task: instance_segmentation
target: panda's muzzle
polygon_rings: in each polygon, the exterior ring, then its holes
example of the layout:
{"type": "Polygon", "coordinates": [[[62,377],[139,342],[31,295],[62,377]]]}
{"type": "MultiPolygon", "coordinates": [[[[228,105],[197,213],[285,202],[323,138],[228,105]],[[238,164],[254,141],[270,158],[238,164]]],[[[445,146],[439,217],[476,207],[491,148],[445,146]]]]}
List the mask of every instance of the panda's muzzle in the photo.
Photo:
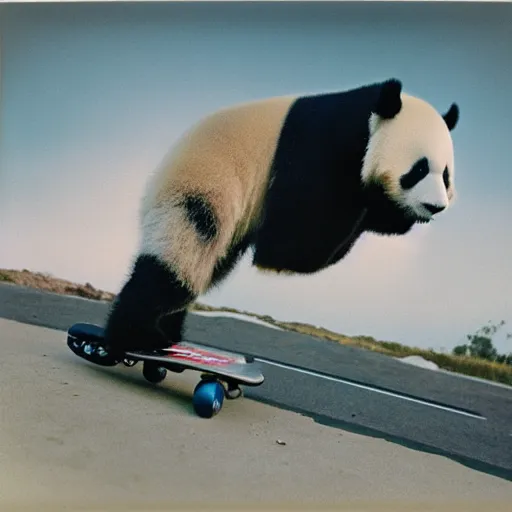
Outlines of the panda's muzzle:
{"type": "Polygon", "coordinates": [[[445,209],[445,206],[440,206],[429,203],[422,203],[422,206],[433,215],[439,213],[445,209]]]}

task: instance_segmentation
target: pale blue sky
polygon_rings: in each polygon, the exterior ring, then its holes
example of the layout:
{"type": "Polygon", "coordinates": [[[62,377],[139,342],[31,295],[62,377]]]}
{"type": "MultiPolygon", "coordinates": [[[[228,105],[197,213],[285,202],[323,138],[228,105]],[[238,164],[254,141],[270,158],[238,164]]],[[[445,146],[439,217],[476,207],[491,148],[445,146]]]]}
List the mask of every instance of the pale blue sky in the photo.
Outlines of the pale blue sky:
{"type": "MultiPolygon", "coordinates": [[[[219,5],[179,4],[1,5],[0,10],[2,37],[2,62],[0,176],[1,253],[0,267],[31,268],[117,292],[126,274],[137,240],[137,208],[145,180],[180,133],[201,116],[227,104],[273,95],[343,89],[395,76],[401,79],[407,92],[420,95],[444,112],[454,100],[461,106],[460,124],[455,132],[457,203],[431,226],[418,227],[408,237],[392,239],[367,236],[342,263],[313,277],[261,277],[244,261],[229,281],[203,301],[271,315],[278,319],[304,321],[349,334],[363,334],[425,347],[453,347],[467,334],[489,320],[512,322],[511,267],[512,256],[510,138],[512,117],[511,4],[399,4],[233,4],[219,5]]],[[[512,350],[512,342],[498,342],[499,350],[512,350]]]]}

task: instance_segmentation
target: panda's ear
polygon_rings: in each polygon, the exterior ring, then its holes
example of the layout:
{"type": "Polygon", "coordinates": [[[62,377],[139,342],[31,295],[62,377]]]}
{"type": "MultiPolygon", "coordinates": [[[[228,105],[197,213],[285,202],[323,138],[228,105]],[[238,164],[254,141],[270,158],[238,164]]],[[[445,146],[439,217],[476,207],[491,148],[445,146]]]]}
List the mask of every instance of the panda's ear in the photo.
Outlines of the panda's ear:
{"type": "Polygon", "coordinates": [[[451,131],[454,129],[458,122],[459,118],[459,108],[457,104],[456,103],[452,103],[449,110],[443,115],[443,118],[449,130],[451,131]]]}
{"type": "Polygon", "coordinates": [[[373,112],[383,119],[390,119],[396,116],[400,111],[402,107],[401,95],[402,85],[398,79],[390,79],[382,84],[381,91],[373,112]]]}

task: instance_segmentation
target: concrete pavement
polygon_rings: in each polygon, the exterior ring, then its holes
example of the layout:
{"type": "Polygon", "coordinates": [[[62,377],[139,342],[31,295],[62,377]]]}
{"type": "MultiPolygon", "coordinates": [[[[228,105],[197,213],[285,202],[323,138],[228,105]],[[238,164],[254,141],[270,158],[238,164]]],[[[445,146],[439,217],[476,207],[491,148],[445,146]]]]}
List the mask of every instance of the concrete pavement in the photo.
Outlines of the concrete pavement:
{"type": "Polygon", "coordinates": [[[259,503],[334,504],[353,501],[380,502],[387,501],[445,503],[449,500],[485,505],[486,510],[502,511],[512,496],[512,483],[468,468],[441,456],[422,453],[395,444],[318,424],[296,413],[285,411],[244,398],[226,402],[220,414],[211,420],[202,419],[193,414],[191,394],[198,377],[196,373],[171,374],[156,388],[143,379],[140,368],[103,368],[94,366],[74,356],[65,345],[65,332],[0,319],[2,356],[0,360],[1,418],[0,441],[0,509],[13,510],[10,505],[27,505],[39,510],[48,505],[54,511],[58,505],[102,506],[108,509],[125,504],[130,509],[149,510],[151,506],[178,503],[231,503],[238,504],[259,503]]]}

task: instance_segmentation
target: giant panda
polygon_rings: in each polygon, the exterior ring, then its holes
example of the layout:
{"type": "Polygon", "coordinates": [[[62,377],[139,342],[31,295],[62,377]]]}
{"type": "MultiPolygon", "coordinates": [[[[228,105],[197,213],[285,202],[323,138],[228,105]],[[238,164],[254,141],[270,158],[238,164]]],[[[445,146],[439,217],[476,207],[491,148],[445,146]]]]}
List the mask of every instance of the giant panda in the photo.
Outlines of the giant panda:
{"type": "Polygon", "coordinates": [[[454,154],[451,132],[459,121],[459,107],[455,102],[441,115],[426,101],[402,91],[402,83],[395,78],[343,91],[304,96],[294,95],[268,98],[228,107],[207,116],[185,133],[149,180],[140,206],[140,241],[129,275],[113,304],[106,322],[104,364],[113,363],[123,350],[162,348],[181,341],[187,309],[198,297],[217,285],[228,275],[245,252],[252,249],[252,264],[262,270],[306,275],[321,271],[339,262],[364,232],[402,236],[418,223],[427,223],[450,205],[454,196],[454,154]]]}

